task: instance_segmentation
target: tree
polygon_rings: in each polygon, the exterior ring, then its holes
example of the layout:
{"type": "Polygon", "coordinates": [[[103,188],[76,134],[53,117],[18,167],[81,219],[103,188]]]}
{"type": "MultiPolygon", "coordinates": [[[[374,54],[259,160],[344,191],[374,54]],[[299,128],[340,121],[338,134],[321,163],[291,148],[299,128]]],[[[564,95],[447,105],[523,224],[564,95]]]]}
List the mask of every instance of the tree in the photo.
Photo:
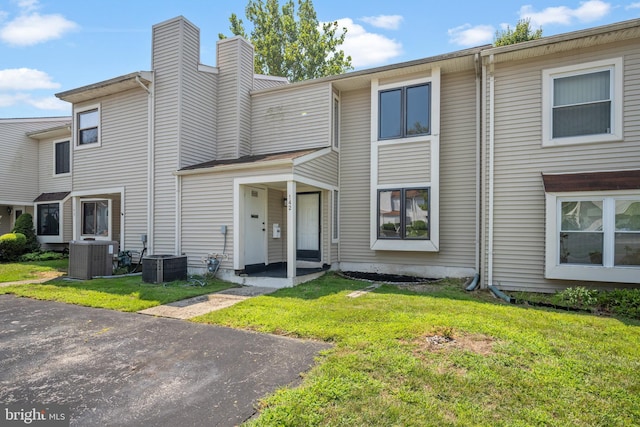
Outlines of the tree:
{"type": "Polygon", "coordinates": [[[520,19],[516,25],[515,29],[511,29],[508,25],[505,31],[496,31],[494,46],[502,46],[514,44],[526,41],[538,39],[542,37],[542,29],[540,28],[533,32],[530,25],[530,19],[520,19]]]}
{"type": "Polygon", "coordinates": [[[31,214],[27,213],[24,213],[16,219],[12,233],[20,233],[26,237],[26,243],[25,248],[27,252],[35,252],[39,250],[40,246],[39,242],[38,242],[33,223],[33,218],[31,214]]]}
{"type": "MultiPolygon", "coordinates": [[[[245,10],[246,19],[252,23],[251,33],[247,36],[243,21],[233,14],[229,18],[232,35],[240,35],[252,43],[255,50],[255,73],[286,77],[291,81],[297,81],[338,74],[352,69],[351,58],[338,48],[344,43],[346,31],[345,27],[340,34],[337,22],[324,23],[320,25],[311,0],[297,0],[298,8],[296,12],[294,0],[288,0],[280,7],[279,0],[250,0],[245,10]]],[[[225,35],[219,33],[219,39],[225,39],[225,35]]]]}

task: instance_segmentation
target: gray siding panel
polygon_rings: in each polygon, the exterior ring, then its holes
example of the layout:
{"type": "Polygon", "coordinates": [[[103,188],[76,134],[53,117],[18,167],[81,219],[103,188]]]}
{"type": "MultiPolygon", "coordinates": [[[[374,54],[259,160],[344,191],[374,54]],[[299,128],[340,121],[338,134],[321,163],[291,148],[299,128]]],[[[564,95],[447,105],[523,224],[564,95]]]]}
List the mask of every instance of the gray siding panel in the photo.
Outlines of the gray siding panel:
{"type": "MultiPolygon", "coordinates": [[[[58,119],[33,119],[11,120],[0,119],[0,147],[2,147],[2,156],[0,156],[0,203],[7,201],[30,203],[40,194],[39,185],[39,178],[41,173],[39,169],[39,154],[41,150],[39,142],[28,137],[26,133],[60,126],[69,122],[70,118],[62,118],[58,119]]],[[[69,190],[69,188],[64,188],[54,191],[62,191],[69,190]]],[[[47,169],[52,172],[52,165],[47,169]]],[[[45,170],[42,175],[44,179],[45,170]]]]}
{"type": "Polygon", "coordinates": [[[331,144],[331,136],[330,119],[332,96],[332,89],[330,83],[299,87],[294,91],[285,90],[276,92],[254,95],[252,99],[253,118],[252,123],[252,155],[327,146],[331,144]]]}
{"type": "MultiPolygon", "coordinates": [[[[57,176],[54,173],[54,141],[70,140],[70,138],[59,138],[44,140],[39,142],[38,169],[38,189],[39,193],[59,192],[64,191],[70,191],[72,186],[72,180],[71,175],[57,176]]],[[[73,151],[73,148],[70,144],[70,150],[73,151]]]]}
{"type": "Polygon", "coordinates": [[[334,186],[338,186],[338,153],[332,150],[331,152],[318,158],[306,162],[296,166],[294,169],[294,174],[304,177],[312,179],[334,186]]]}
{"type": "Polygon", "coordinates": [[[341,181],[340,202],[340,229],[341,261],[354,262],[371,262],[376,254],[369,249],[370,163],[370,89],[345,92],[341,93],[341,132],[340,136],[341,146],[340,177],[341,181]]]}
{"type": "Polygon", "coordinates": [[[273,79],[268,76],[264,76],[256,75],[254,77],[254,81],[253,85],[255,90],[269,89],[270,88],[283,86],[287,84],[287,82],[273,79]]]}
{"type": "Polygon", "coordinates": [[[389,184],[400,184],[410,182],[430,182],[431,178],[431,155],[430,151],[431,145],[423,142],[416,143],[385,145],[380,146],[378,152],[378,184],[382,185],[389,184]]]}
{"type": "Polygon", "coordinates": [[[183,51],[183,20],[172,20],[153,28],[153,62],[155,93],[154,143],[154,182],[153,195],[154,199],[153,242],[153,254],[173,254],[175,250],[175,210],[176,179],[170,172],[177,170],[179,165],[179,158],[180,116],[178,112],[181,106],[181,62],[183,51]]]}
{"type": "MultiPolygon", "coordinates": [[[[72,170],[73,191],[86,192],[125,187],[125,242],[121,245],[126,249],[137,249],[140,245],[140,234],[147,233],[147,192],[148,102],[147,93],[141,89],[136,89],[106,97],[89,104],[100,103],[101,119],[101,147],[86,149],[74,150],[72,170]]],[[[120,221],[115,216],[119,210],[114,204],[114,225],[120,221]]],[[[120,229],[112,230],[114,238],[119,239],[120,229]]],[[[116,197],[110,194],[110,198],[116,197]]]]}
{"type": "MultiPolygon", "coordinates": [[[[233,269],[233,178],[256,176],[263,173],[268,175],[290,173],[291,169],[283,168],[273,168],[271,169],[233,171],[226,173],[190,175],[181,177],[181,250],[188,255],[188,264],[190,268],[201,268],[205,266],[200,260],[210,253],[222,253],[224,246],[224,237],[220,232],[220,225],[227,225],[226,259],[221,263],[221,268],[233,269]]],[[[270,193],[269,213],[276,209],[275,202],[271,198],[276,196],[270,193]]],[[[283,227],[282,241],[286,243],[286,234],[283,227]]],[[[269,248],[271,259],[271,246],[269,248]]],[[[271,234],[269,229],[269,240],[271,234]]]]}
{"type": "MultiPolygon", "coordinates": [[[[370,109],[370,90],[341,93],[342,124],[341,131],[341,158],[340,173],[341,179],[340,246],[341,262],[368,263],[381,263],[459,268],[474,268],[475,254],[476,175],[475,170],[476,137],[475,78],[473,73],[442,74],[440,162],[440,253],[417,252],[375,251],[370,250],[369,234],[370,216],[370,109]]],[[[392,166],[399,169],[405,166],[401,163],[392,166]]]]}
{"type": "Polygon", "coordinates": [[[495,142],[495,158],[494,281],[506,289],[524,289],[548,291],[567,285],[572,282],[544,279],[545,251],[545,196],[540,173],[558,173],[632,169],[640,167],[640,74],[640,49],[634,44],[626,42],[613,46],[603,46],[596,49],[573,51],[569,54],[555,55],[533,61],[502,65],[496,69],[495,142]],[[624,56],[624,142],[550,147],[541,147],[542,129],[542,69],[624,56]]]}
{"type": "Polygon", "coordinates": [[[200,52],[200,36],[198,28],[185,24],[185,34],[182,63],[182,78],[180,118],[180,167],[191,165],[214,159],[216,155],[215,139],[217,115],[215,97],[216,91],[217,75],[210,73],[198,71],[200,52]]]}

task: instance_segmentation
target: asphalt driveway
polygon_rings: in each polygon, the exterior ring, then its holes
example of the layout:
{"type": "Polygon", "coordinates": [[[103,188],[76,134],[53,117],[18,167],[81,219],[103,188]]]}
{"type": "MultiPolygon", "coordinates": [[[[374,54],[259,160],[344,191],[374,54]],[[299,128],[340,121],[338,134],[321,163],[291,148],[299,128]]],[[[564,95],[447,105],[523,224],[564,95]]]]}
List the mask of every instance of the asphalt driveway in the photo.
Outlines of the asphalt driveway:
{"type": "Polygon", "coordinates": [[[4,404],[49,404],[68,405],[71,410],[71,426],[117,426],[230,426],[237,425],[254,415],[257,400],[284,385],[295,384],[300,381],[300,373],[310,369],[319,350],[329,348],[327,344],[292,339],[176,320],[15,297],[10,295],[0,295],[0,402],[4,404]]]}

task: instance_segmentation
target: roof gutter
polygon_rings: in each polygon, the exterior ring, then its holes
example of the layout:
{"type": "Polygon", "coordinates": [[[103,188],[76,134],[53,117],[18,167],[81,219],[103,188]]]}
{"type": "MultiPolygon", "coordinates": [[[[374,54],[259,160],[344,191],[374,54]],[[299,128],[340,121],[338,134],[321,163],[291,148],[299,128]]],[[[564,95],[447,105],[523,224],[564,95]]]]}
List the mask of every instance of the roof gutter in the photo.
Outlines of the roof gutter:
{"type": "Polygon", "coordinates": [[[294,162],[293,159],[279,159],[277,160],[273,160],[256,163],[244,163],[240,164],[218,165],[206,168],[179,170],[172,172],[176,176],[182,176],[202,174],[224,172],[236,170],[242,170],[268,167],[277,166],[293,166],[294,162]]]}

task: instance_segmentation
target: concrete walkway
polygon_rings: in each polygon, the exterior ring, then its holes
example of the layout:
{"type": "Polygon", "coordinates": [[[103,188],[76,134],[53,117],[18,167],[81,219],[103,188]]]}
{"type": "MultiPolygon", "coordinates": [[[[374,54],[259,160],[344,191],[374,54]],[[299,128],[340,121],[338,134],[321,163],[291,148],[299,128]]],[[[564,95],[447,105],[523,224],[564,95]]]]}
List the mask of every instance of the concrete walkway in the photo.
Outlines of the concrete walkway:
{"type": "Polygon", "coordinates": [[[158,306],[139,311],[138,313],[155,316],[179,319],[188,319],[228,307],[252,297],[276,292],[277,288],[250,286],[244,286],[242,287],[227,289],[213,294],[203,295],[158,306]]]}

